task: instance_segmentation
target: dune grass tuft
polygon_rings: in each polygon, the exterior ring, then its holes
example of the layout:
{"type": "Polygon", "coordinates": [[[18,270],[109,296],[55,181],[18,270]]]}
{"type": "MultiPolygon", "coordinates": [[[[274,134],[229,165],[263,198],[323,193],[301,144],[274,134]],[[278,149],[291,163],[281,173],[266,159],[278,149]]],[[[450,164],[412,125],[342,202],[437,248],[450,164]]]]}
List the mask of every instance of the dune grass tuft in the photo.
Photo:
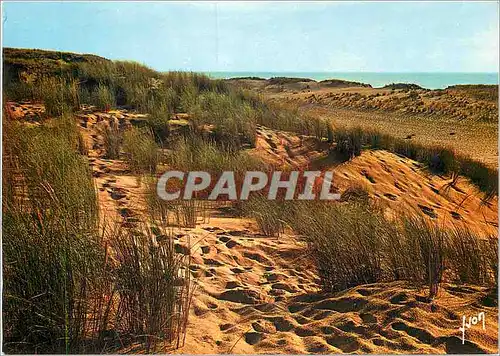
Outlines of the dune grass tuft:
{"type": "Polygon", "coordinates": [[[310,257],[315,261],[321,280],[323,290],[336,292],[359,285],[384,281],[404,280],[417,287],[427,286],[430,299],[438,294],[440,284],[444,281],[461,284],[465,283],[489,286],[496,285],[497,251],[496,238],[479,236],[462,226],[445,229],[418,215],[403,215],[393,221],[388,220],[380,209],[362,197],[352,197],[341,202],[322,202],[316,201],[290,202],[252,199],[243,204],[243,211],[248,216],[254,217],[264,235],[275,236],[287,225],[307,242],[310,257]]]}
{"type": "Polygon", "coordinates": [[[146,129],[140,129],[131,127],[132,128],[124,132],[123,137],[123,150],[126,156],[126,160],[132,172],[140,174],[149,173],[155,174],[157,166],[159,162],[159,156],[158,147],[154,139],[153,133],[146,129]]]}

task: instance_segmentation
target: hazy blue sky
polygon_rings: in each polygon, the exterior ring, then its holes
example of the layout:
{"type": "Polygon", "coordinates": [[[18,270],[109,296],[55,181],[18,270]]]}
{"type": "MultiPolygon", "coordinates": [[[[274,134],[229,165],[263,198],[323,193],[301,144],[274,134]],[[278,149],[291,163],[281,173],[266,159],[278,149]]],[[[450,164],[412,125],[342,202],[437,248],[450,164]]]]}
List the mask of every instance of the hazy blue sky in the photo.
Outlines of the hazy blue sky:
{"type": "Polygon", "coordinates": [[[498,71],[498,4],[494,2],[375,2],[353,3],[343,2],[291,3],[165,2],[126,3],[109,2],[65,3],[30,2],[8,3],[3,2],[3,46],[50,49],[98,54],[111,59],[129,59],[138,61],[159,70],[177,69],[203,71],[380,71],[388,72],[409,71],[442,71],[457,72],[480,71],[498,71]]]}

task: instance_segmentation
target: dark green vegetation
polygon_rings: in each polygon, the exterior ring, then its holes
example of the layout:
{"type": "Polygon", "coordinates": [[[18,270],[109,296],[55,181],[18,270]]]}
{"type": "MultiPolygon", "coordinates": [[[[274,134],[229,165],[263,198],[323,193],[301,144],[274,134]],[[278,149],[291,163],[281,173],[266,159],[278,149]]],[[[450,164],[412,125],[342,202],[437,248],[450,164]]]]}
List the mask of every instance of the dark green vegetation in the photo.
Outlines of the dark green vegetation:
{"type": "Polygon", "coordinates": [[[267,80],[270,85],[280,85],[293,83],[304,82],[316,82],[312,79],[306,78],[299,78],[281,77],[273,77],[267,80]]]}
{"type": "Polygon", "coordinates": [[[393,83],[383,86],[384,89],[399,89],[410,90],[423,89],[423,88],[416,84],[410,83],[393,83]]]}
{"type": "Polygon", "coordinates": [[[194,125],[195,131],[211,131],[211,138],[227,147],[240,148],[246,145],[253,145],[255,140],[255,124],[261,124],[272,128],[292,131],[303,134],[313,134],[319,124],[326,130],[326,123],[318,119],[301,120],[296,112],[267,102],[260,96],[249,91],[237,88],[221,80],[212,80],[203,74],[179,72],[160,73],[134,62],[118,61],[110,61],[100,57],[88,55],[77,55],[59,52],[26,50],[6,48],[4,52],[4,94],[7,99],[17,101],[30,100],[44,103],[48,116],[57,116],[63,113],[78,110],[81,104],[91,104],[103,110],[108,110],[116,106],[130,108],[149,115],[148,125],[153,132],[157,142],[162,143],[167,140],[169,133],[168,121],[173,113],[188,113],[194,125]]]}
{"type": "Polygon", "coordinates": [[[365,87],[369,88],[373,87],[369,84],[344,80],[336,79],[326,79],[328,80],[323,80],[319,82],[322,86],[335,88],[336,87],[365,87]]]}

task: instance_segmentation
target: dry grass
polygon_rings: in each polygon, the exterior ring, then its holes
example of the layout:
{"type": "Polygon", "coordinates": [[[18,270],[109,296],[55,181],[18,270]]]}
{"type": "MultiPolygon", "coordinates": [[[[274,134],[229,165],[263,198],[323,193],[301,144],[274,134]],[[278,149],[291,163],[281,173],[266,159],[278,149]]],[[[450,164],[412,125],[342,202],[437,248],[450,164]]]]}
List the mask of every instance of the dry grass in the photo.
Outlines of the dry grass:
{"type": "Polygon", "coordinates": [[[444,281],[452,283],[468,283],[478,285],[495,286],[496,260],[495,236],[485,240],[462,226],[445,230],[429,220],[417,215],[403,215],[390,222],[378,208],[363,198],[352,197],[344,202],[327,202],[311,201],[287,203],[283,201],[250,201],[244,205],[243,209],[247,215],[255,217],[264,235],[275,236],[285,225],[290,227],[308,243],[310,256],[315,262],[320,276],[323,289],[327,291],[339,291],[359,285],[384,281],[405,280],[417,287],[427,287],[429,297],[433,299],[438,293],[440,284],[444,281]]]}
{"type": "Polygon", "coordinates": [[[185,331],[191,297],[190,290],[189,256],[176,253],[174,245],[175,235],[171,228],[163,228],[159,225],[142,226],[138,229],[114,232],[109,240],[117,265],[114,271],[116,277],[115,286],[119,301],[113,323],[117,330],[131,334],[133,338],[145,342],[146,352],[152,352],[157,351],[157,346],[162,346],[161,350],[167,350],[172,343],[175,347],[183,345],[182,335],[185,331]]]}
{"type": "Polygon", "coordinates": [[[158,147],[153,137],[153,133],[148,130],[132,128],[124,132],[123,137],[123,149],[125,153],[126,160],[132,172],[139,174],[149,173],[154,174],[156,171],[157,166],[159,162],[159,156],[158,147]]]}
{"type": "Polygon", "coordinates": [[[242,213],[247,216],[254,218],[261,232],[265,236],[278,236],[284,232],[286,222],[284,216],[287,209],[287,204],[284,202],[278,205],[273,201],[267,199],[267,196],[256,194],[251,197],[248,201],[243,202],[242,207],[242,213]]]}
{"type": "Polygon", "coordinates": [[[119,158],[123,141],[123,133],[119,126],[118,122],[115,120],[110,120],[109,125],[104,126],[101,131],[102,136],[104,141],[105,157],[109,159],[115,159],[119,158]]]}

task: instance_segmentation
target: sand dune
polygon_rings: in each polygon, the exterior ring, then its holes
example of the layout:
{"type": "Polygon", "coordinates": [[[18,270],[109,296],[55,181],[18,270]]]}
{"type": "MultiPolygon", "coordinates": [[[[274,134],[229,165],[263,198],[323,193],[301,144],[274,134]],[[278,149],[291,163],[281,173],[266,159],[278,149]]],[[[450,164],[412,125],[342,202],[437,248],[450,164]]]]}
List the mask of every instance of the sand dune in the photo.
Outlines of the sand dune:
{"type": "MultiPolygon", "coordinates": [[[[318,275],[301,239],[287,230],[279,239],[261,236],[254,220],[218,215],[192,229],[182,228],[176,236],[176,252],[191,255],[193,283],[196,287],[193,298],[185,345],[174,352],[186,354],[247,353],[283,353],[292,354],[317,353],[497,353],[498,309],[496,301],[487,289],[475,286],[443,285],[437,298],[432,301],[426,300],[427,290],[413,287],[403,282],[381,283],[360,286],[338,293],[323,293],[319,288],[318,275]],[[473,316],[485,312],[485,330],[478,324],[466,330],[464,345],[461,339],[462,316],[473,316]]],[[[257,131],[257,146],[253,152],[269,163],[298,168],[320,165],[324,169],[333,169],[335,176],[334,183],[341,192],[355,185],[362,185],[373,200],[386,207],[388,214],[412,209],[442,224],[463,223],[482,235],[495,234],[498,215],[496,198],[490,204],[481,205],[478,190],[462,178],[455,187],[447,187],[448,178],[431,175],[418,163],[384,151],[366,151],[353,160],[341,164],[329,161],[324,151],[324,144],[310,137],[303,137],[259,127],[257,131]]],[[[102,208],[108,219],[120,219],[126,227],[134,227],[143,212],[144,183],[129,172],[123,161],[103,159],[100,138],[93,126],[111,120],[124,120],[125,126],[135,117],[124,112],[94,113],[79,116],[80,125],[89,145],[89,161],[92,166],[102,208]]]]}

